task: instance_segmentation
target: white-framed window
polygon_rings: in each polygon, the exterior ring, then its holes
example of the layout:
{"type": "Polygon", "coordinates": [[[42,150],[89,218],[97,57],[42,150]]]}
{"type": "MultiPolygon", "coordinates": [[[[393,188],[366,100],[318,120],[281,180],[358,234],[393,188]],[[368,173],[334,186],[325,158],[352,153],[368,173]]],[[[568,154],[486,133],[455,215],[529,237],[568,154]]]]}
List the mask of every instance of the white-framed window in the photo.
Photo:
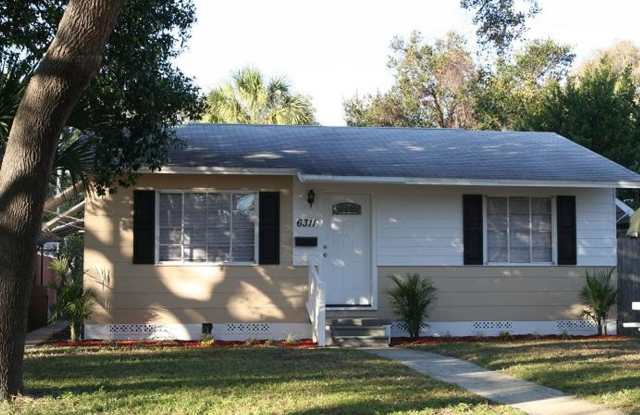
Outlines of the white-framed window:
{"type": "Polygon", "coordinates": [[[554,260],[553,203],[553,197],[502,196],[498,197],[488,196],[485,199],[485,239],[486,243],[485,260],[486,264],[553,264],[554,260]]]}
{"type": "Polygon", "coordinates": [[[258,236],[258,192],[212,191],[157,191],[156,258],[158,263],[210,263],[253,264],[257,262],[258,236]]]}

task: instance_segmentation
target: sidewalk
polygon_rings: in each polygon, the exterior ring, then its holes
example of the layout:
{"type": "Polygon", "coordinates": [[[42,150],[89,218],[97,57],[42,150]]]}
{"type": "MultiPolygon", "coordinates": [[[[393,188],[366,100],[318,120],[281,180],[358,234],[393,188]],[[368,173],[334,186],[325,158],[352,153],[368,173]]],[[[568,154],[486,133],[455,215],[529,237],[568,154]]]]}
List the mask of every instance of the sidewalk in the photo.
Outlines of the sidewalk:
{"type": "Polygon", "coordinates": [[[397,361],[411,368],[420,373],[441,381],[454,384],[494,402],[509,405],[531,415],[621,415],[621,412],[565,394],[561,391],[518,379],[501,373],[484,369],[474,364],[462,360],[433,353],[397,348],[385,349],[362,349],[378,356],[397,361]]]}
{"type": "Polygon", "coordinates": [[[59,321],[47,326],[43,327],[35,330],[26,334],[26,339],[25,345],[29,346],[35,346],[43,343],[47,341],[53,337],[53,336],[67,328],[68,324],[66,321],[59,321]]]}

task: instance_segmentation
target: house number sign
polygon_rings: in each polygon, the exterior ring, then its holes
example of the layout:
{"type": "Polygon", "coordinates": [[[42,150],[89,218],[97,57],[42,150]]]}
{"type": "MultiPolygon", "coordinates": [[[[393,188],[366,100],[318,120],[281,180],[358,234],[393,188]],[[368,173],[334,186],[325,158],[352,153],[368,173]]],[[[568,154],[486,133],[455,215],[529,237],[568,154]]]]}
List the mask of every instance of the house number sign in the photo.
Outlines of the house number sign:
{"type": "Polygon", "coordinates": [[[297,218],[296,223],[296,227],[301,228],[314,228],[320,225],[320,220],[317,218],[297,218]]]}

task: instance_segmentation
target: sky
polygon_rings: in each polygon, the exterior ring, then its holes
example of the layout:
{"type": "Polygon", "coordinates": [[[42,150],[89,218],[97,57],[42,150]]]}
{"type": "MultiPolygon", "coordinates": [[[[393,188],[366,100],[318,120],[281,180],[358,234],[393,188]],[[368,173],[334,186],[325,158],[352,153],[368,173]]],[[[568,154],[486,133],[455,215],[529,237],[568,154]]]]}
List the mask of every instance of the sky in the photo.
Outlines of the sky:
{"type": "MultiPolygon", "coordinates": [[[[388,89],[394,79],[386,65],[391,39],[397,35],[406,37],[414,30],[420,31],[426,41],[432,41],[453,30],[467,36],[471,47],[475,42],[475,28],[471,21],[471,14],[459,7],[459,0],[295,0],[195,0],[198,20],[192,30],[191,38],[176,64],[206,92],[228,79],[235,70],[248,65],[258,68],[269,77],[284,75],[295,91],[310,96],[316,110],[317,121],[323,125],[345,125],[342,101],[357,93],[361,95],[388,89]]],[[[640,0],[538,0],[543,11],[529,23],[527,38],[550,38],[571,45],[577,55],[576,65],[600,49],[608,47],[616,41],[628,39],[640,43],[640,0]]]]}

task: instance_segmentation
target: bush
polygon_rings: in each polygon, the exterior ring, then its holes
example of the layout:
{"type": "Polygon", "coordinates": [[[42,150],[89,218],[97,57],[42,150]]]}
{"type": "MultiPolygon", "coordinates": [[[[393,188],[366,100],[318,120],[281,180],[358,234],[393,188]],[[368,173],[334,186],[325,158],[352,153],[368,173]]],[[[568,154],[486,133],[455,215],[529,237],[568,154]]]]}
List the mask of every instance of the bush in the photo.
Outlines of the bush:
{"type": "Polygon", "coordinates": [[[78,278],[73,272],[70,266],[71,262],[67,257],[61,257],[55,259],[51,262],[50,267],[57,277],[57,282],[51,284],[51,286],[56,292],[56,302],[53,307],[51,321],[55,321],[61,319],[68,319],[70,326],[71,341],[77,341],[84,321],[91,316],[94,294],[89,290],[84,290],[82,278],[78,278]]]}
{"type": "Polygon", "coordinates": [[[394,275],[390,277],[394,283],[394,287],[388,291],[394,312],[399,316],[401,321],[405,324],[411,338],[418,338],[420,330],[428,316],[428,308],[435,299],[435,295],[436,289],[428,278],[423,278],[418,274],[408,274],[402,278],[394,275]]]}
{"type": "Polygon", "coordinates": [[[600,271],[586,272],[586,282],[580,295],[588,308],[583,311],[583,315],[590,318],[595,321],[597,325],[598,335],[607,334],[606,321],[609,310],[616,302],[617,289],[611,283],[612,276],[615,269],[613,268],[608,271],[600,271]]]}
{"type": "Polygon", "coordinates": [[[200,345],[208,347],[212,346],[215,344],[215,340],[211,334],[203,334],[200,341],[200,345]]]}

